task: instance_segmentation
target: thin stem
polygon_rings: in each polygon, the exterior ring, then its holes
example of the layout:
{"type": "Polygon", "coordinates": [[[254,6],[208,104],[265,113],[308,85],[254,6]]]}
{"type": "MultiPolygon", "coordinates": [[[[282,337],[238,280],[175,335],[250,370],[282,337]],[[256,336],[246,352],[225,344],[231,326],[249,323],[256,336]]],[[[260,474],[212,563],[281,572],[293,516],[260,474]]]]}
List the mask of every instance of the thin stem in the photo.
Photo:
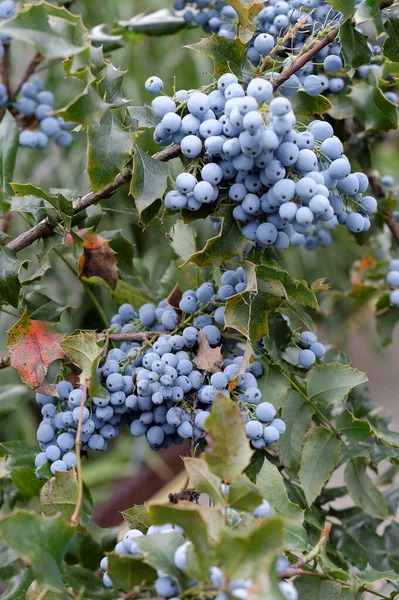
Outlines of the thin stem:
{"type": "Polygon", "coordinates": [[[383,595],[378,592],[367,587],[364,587],[363,590],[364,591],[372,594],[376,596],[385,600],[390,600],[391,597],[386,597],[388,596],[383,595]]]}
{"type": "MultiPolygon", "coordinates": [[[[73,204],[73,208],[74,214],[77,214],[94,204],[104,199],[109,198],[121,187],[130,181],[132,174],[128,169],[124,169],[122,173],[118,174],[113,182],[109,184],[97,192],[90,191],[78,199],[73,204]]],[[[16,253],[32,244],[46,235],[52,232],[58,222],[63,221],[60,214],[56,222],[50,222],[47,218],[43,220],[38,224],[20,235],[14,240],[10,242],[7,246],[10,250],[16,253]]],[[[180,155],[180,146],[174,145],[164,150],[157,153],[151,157],[162,162],[167,162],[180,155]]]]}
{"type": "Polygon", "coordinates": [[[87,397],[88,383],[88,379],[85,379],[80,406],[80,410],[75,445],[75,449],[77,460],[77,468],[76,466],[78,482],[78,495],[74,512],[69,521],[73,524],[78,524],[83,501],[83,480],[81,458],[81,438],[82,430],[83,410],[87,397]]]}
{"type": "Polygon", "coordinates": [[[81,283],[87,294],[91,300],[103,322],[106,328],[108,326],[108,320],[102,307],[91,288],[89,283],[83,281],[79,278],[78,271],[70,263],[62,253],[58,250],[54,248],[54,251],[57,255],[66,265],[72,272],[75,276],[81,283]]]}

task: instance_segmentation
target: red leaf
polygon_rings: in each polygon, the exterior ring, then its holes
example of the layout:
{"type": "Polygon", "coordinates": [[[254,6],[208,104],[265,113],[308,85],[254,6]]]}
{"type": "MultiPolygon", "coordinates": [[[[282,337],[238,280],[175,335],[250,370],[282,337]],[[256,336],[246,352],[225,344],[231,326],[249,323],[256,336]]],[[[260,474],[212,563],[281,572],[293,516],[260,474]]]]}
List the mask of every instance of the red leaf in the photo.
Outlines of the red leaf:
{"type": "Polygon", "coordinates": [[[108,240],[97,234],[93,234],[86,238],[84,242],[84,250],[79,262],[79,277],[91,278],[92,277],[98,277],[104,280],[110,287],[113,291],[115,289],[118,281],[118,272],[117,263],[114,250],[110,248],[108,240]]]}
{"type": "Polygon", "coordinates": [[[18,322],[9,330],[8,345],[8,349],[10,357],[10,366],[15,369],[18,373],[22,382],[30,386],[34,390],[49,395],[53,395],[55,390],[54,386],[50,385],[45,379],[48,367],[53,361],[63,358],[64,354],[59,344],[63,336],[57,333],[54,327],[43,322],[29,319],[25,313],[18,322]]]}

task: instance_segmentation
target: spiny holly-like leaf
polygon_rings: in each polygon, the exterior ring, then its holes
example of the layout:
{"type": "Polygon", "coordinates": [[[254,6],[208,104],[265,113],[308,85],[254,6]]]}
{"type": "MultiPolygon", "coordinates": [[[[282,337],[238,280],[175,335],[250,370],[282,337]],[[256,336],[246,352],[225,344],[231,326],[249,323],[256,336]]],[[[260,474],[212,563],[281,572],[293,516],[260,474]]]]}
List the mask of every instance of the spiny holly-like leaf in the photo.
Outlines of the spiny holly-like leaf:
{"type": "Polygon", "coordinates": [[[127,593],[137,586],[152,584],[157,577],[156,570],[144,562],[140,557],[117,554],[108,554],[109,567],[108,571],[115,588],[127,593]]]}
{"type": "Polygon", "coordinates": [[[186,27],[187,24],[183,16],[178,15],[168,9],[165,8],[152,13],[141,13],[128,20],[119,21],[118,25],[130,32],[142,34],[149,36],[156,36],[171,35],[186,27]]]}
{"type": "Polygon", "coordinates": [[[53,395],[54,389],[45,379],[48,367],[53,361],[63,358],[64,354],[60,344],[62,336],[58,334],[53,326],[39,321],[29,319],[25,313],[18,322],[9,330],[8,343],[8,349],[10,356],[10,365],[17,371],[22,382],[27,384],[36,391],[39,391],[45,394],[53,395]]]}
{"type": "Polygon", "coordinates": [[[311,404],[304,399],[297,391],[290,390],[283,403],[282,417],[286,425],[286,431],[280,438],[277,445],[279,454],[284,465],[290,468],[299,467],[302,446],[305,440],[306,432],[310,424],[313,412],[311,404]]]}
{"type": "Polygon", "coordinates": [[[303,448],[299,473],[300,479],[309,507],[319,495],[322,489],[337,466],[341,453],[341,443],[332,431],[321,426],[315,428],[311,432],[306,441],[303,448]]]}
{"type": "Polygon", "coordinates": [[[341,12],[346,20],[353,15],[355,11],[355,0],[330,0],[329,4],[330,3],[334,10],[341,12]]]}
{"type": "Polygon", "coordinates": [[[11,305],[17,308],[18,304],[19,294],[21,287],[19,279],[19,271],[24,262],[20,261],[13,252],[3,245],[0,245],[0,301],[11,305]]]}
{"type": "Polygon", "coordinates": [[[341,592],[343,589],[340,583],[333,581],[328,581],[317,578],[309,577],[300,577],[295,579],[295,587],[299,594],[299,598],[317,600],[355,600],[355,596],[348,596],[342,597],[341,592]]]}
{"type": "Polygon", "coordinates": [[[183,261],[187,261],[196,251],[196,233],[194,227],[190,224],[185,224],[179,220],[173,226],[170,232],[171,242],[170,241],[172,247],[176,253],[183,261]]]}
{"type": "Polygon", "coordinates": [[[328,111],[332,106],[330,100],[325,97],[321,95],[317,96],[310,96],[303,91],[299,91],[295,97],[295,109],[296,113],[305,116],[318,115],[322,115],[328,111]]]}
{"type": "Polygon", "coordinates": [[[65,306],[51,299],[47,295],[34,291],[29,293],[25,297],[26,307],[26,311],[29,317],[39,321],[54,322],[59,322],[64,311],[72,308],[69,306],[65,306]]]}
{"type": "Polygon", "coordinates": [[[56,194],[51,194],[34,185],[28,184],[22,184],[12,183],[11,185],[12,189],[16,196],[20,197],[31,196],[45,200],[51,204],[62,216],[65,228],[69,231],[73,215],[73,207],[72,200],[66,198],[60,193],[56,194]]]}
{"type": "MultiPolygon", "coordinates": [[[[189,502],[179,502],[179,505],[171,504],[166,505],[154,504],[150,505],[148,510],[150,519],[156,524],[163,524],[167,522],[180,526],[185,532],[188,539],[192,541],[200,568],[203,575],[207,574],[211,563],[209,538],[208,533],[208,525],[202,514],[202,508],[189,502]]],[[[217,509],[211,509],[217,528],[220,529],[223,521],[223,517],[217,509]]],[[[154,536],[147,536],[148,544],[144,538],[140,538],[139,546],[142,551],[147,548],[154,536]]],[[[155,563],[155,556],[151,553],[146,558],[148,563],[167,572],[165,568],[155,563]]],[[[168,568],[170,575],[176,577],[176,568],[173,561],[173,552],[169,559],[172,564],[168,568]]],[[[164,552],[166,550],[161,540],[155,540],[155,543],[162,546],[164,552]]]]}
{"type": "Polygon", "coordinates": [[[363,83],[353,85],[350,95],[358,117],[364,124],[366,130],[385,131],[389,131],[398,127],[398,117],[396,105],[389,101],[377,85],[370,85],[363,83]]]}
{"type": "Polygon", "coordinates": [[[133,139],[132,133],[124,126],[119,109],[112,109],[107,111],[99,123],[88,126],[88,164],[87,169],[92,187],[95,192],[112,183],[117,174],[122,170],[128,161],[130,155],[133,139]]]}
{"type": "Polygon", "coordinates": [[[237,256],[241,256],[245,250],[248,240],[242,235],[232,214],[233,207],[222,205],[218,213],[222,221],[222,226],[220,234],[208,240],[204,248],[190,257],[189,262],[192,262],[201,267],[206,266],[217,268],[226,261],[237,256]]]}
{"type": "Polygon", "coordinates": [[[83,92],[82,92],[63,108],[53,113],[57,116],[63,117],[66,121],[80,124],[86,127],[94,124],[98,124],[110,107],[99,95],[96,86],[92,85],[88,85],[83,92]]]}
{"type": "Polygon", "coordinates": [[[59,568],[64,557],[75,530],[62,516],[47,518],[35,513],[21,510],[17,510],[4,517],[0,522],[0,537],[26,561],[30,564],[39,584],[51,588],[65,592],[59,568]]]}
{"type": "Polygon", "coordinates": [[[246,55],[248,44],[244,43],[238,38],[230,39],[214,34],[211,37],[205,38],[196,43],[186,46],[186,47],[208,56],[214,61],[214,75],[219,76],[227,72],[233,72],[237,77],[241,78],[244,65],[246,61],[246,55]]]}
{"type": "Polygon", "coordinates": [[[358,419],[347,409],[336,417],[336,428],[345,435],[347,439],[355,443],[360,441],[364,441],[369,438],[372,434],[370,423],[364,419],[358,419]]]}
{"type": "Polygon", "coordinates": [[[285,518],[298,524],[302,524],[304,519],[304,511],[301,509],[289,499],[283,478],[276,466],[270,463],[266,458],[256,480],[256,486],[274,509],[277,514],[285,518]]]}
{"type": "Polygon", "coordinates": [[[253,264],[247,262],[249,270],[247,273],[247,289],[242,293],[229,298],[226,305],[225,318],[226,327],[234,329],[243,334],[249,342],[254,343],[268,335],[269,331],[269,313],[279,307],[287,298],[286,290],[280,281],[262,277],[262,272],[258,277],[258,271],[253,264]]]}
{"type": "Polygon", "coordinates": [[[384,24],[385,30],[388,36],[384,43],[383,48],[383,53],[385,57],[394,62],[399,62],[399,14],[397,9],[391,9],[383,12],[386,18],[384,24]]]}
{"type": "Polygon", "coordinates": [[[123,39],[121,35],[112,35],[107,32],[105,24],[99,24],[92,28],[89,33],[91,42],[95,46],[102,47],[103,51],[107,53],[120,48],[124,46],[123,39]]]}
{"type": "Polygon", "coordinates": [[[160,121],[158,117],[153,112],[150,107],[146,106],[131,106],[127,108],[130,117],[136,122],[136,129],[145,128],[155,128],[160,121]]]}
{"type": "Polygon", "coordinates": [[[339,363],[315,365],[309,370],[306,378],[308,395],[311,399],[322,403],[326,405],[335,404],[342,404],[349,392],[355,387],[368,381],[366,374],[350,366],[339,363]]]}
{"type": "Polygon", "coordinates": [[[16,158],[19,145],[19,128],[14,118],[9,111],[6,111],[0,123],[0,216],[9,208],[11,201],[11,197],[13,193],[9,182],[12,180],[13,175],[16,162],[16,158]]]}
{"type": "Polygon", "coordinates": [[[193,361],[200,370],[206,371],[212,373],[219,372],[224,361],[220,346],[213,348],[210,345],[203,330],[200,330],[198,341],[198,350],[196,356],[193,361]]]}
{"type": "Polygon", "coordinates": [[[101,349],[97,341],[95,334],[90,332],[77,331],[71,335],[64,338],[60,345],[65,354],[72,362],[74,364],[81,369],[80,382],[83,383],[91,378],[92,374],[92,366],[101,354],[101,349]]]}
{"type": "Polygon", "coordinates": [[[44,1],[33,4],[30,4],[18,11],[14,18],[3,22],[0,27],[2,34],[7,34],[26,43],[33,44],[45,58],[51,60],[68,57],[80,53],[89,47],[89,38],[86,30],[79,16],[74,15],[64,8],[44,1]]]}
{"type": "Polygon", "coordinates": [[[369,584],[384,580],[386,581],[399,582],[399,574],[394,572],[392,569],[387,571],[379,571],[373,568],[368,564],[364,572],[360,575],[354,576],[364,584],[369,584]]]}
{"type": "Polygon", "coordinates": [[[229,482],[242,473],[249,463],[253,452],[250,448],[239,407],[230,399],[221,394],[218,394],[213,405],[212,411],[210,415],[207,419],[204,426],[208,434],[208,453],[205,457],[211,471],[225,482],[229,482]]]}
{"type": "Polygon", "coordinates": [[[167,187],[167,180],[169,172],[169,164],[161,162],[151,157],[137,146],[134,149],[133,170],[130,188],[130,193],[133,198],[141,220],[143,213],[149,209],[156,201],[161,199],[167,187]]]}
{"type": "Polygon", "coordinates": [[[359,24],[369,21],[374,21],[378,33],[382,33],[384,29],[380,4],[380,0],[362,0],[362,2],[357,6],[355,18],[356,23],[359,24]]]}
{"type": "Polygon", "coordinates": [[[352,25],[350,20],[348,20],[340,26],[340,39],[342,52],[347,66],[354,69],[366,64],[369,64],[372,56],[371,51],[368,46],[366,37],[355,29],[352,25]]]}
{"type": "Polygon", "coordinates": [[[196,458],[185,458],[184,461],[185,466],[189,479],[189,485],[194,488],[199,492],[208,494],[209,496],[216,505],[224,505],[225,501],[221,492],[221,485],[222,481],[221,478],[213,474],[204,460],[196,458]]]}
{"type": "Polygon", "coordinates": [[[262,10],[263,6],[263,0],[250,0],[245,5],[239,0],[227,0],[227,3],[235,9],[238,15],[241,27],[245,30],[253,31],[255,28],[255,18],[258,13],[262,10]]]}
{"type": "Polygon", "coordinates": [[[151,524],[151,523],[148,517],[147,508],[143,505],[137,505],[129,509],[126,510],[121,513],[125,521],[131,529],[138,529],[144,533],[146,533],[151,524]]]}
{"type": "Polygon", "coordinates": [[[232,481],[229,487],[228,498],[228,503],[230,507],[238,510],[242,510],[249,512],[253,510],[261,504],[263,497],[257,488],[249,479],[245,474],[240,475],[232,481]]]}
{"type": "Polygon", "coordinates": [[[350,460],[347,465],[345,471],[345,482],[349,494],[357,506],[372,517],[378,519],[384,519],[388,517],[388,511],[386,499],[367,474],[366,470],[368,463],[366,458],[358,457],[350,460]]]}
{"type": "Polygon", "coordinates": [[[108,240],[98,234],[92,234],[84,240],[83,253],[79,261],[79,277],[91,280],[92,282],[96,282],[96,280],[101,279],[107,283],[112,290],[115,290],[118,279],[118,271],[115,251],[111,248],[108,240]]]}

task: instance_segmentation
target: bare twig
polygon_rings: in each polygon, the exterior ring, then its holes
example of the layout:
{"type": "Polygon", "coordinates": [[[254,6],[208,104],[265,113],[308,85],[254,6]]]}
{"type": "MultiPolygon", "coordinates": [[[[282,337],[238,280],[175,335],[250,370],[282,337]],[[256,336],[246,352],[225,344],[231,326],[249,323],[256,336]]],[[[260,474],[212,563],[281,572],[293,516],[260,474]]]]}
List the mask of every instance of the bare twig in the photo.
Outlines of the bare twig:
{"type": "Polygon", "coordinates": [[[75,445],[75,449],[77,461],[78,494],[75,509],[70,519],[71,524],[78,524],[83,501],[83,480],[81,460],[81,437],[82,431],[83,409],[86,401],[88,388],[88,380],[86,379],[84,383],[80,405],[80,410],[75,445]]]}
{"type": "Polygon", "coordinates": [[[308,63],[317,54],[326,46],[330,44],[337,36],[339,32],[339,27],[335,27],[321,40],[308,50],[302,53],[302,52],[294,59],[287,69],[284,69],[276,79],[272,81],[273,89],[276,90],[294,74],[308,63]]]}
{"type": "MultiPolygon", "coordinates": [[[[131,173],[126,170],[122,173],[118,174],[113,182],[102,189],[95,193],[90,191],[78,199],[73,204],[73,209],[75,215],[92,205],[106,198],[110,197],[122,186],[131,180],[131,173]]],[[[22,234],[8,244],[7,247],[14,252],[18,252],[32,244],[50,233],[54,229],[55,224],[46,218],[37,225],[22,234]]],[[[157,153],[152,157],[162,162],[166,162],[176,157],[180,154],[180,146],[174,145],[162,151],[157,153]]],[[[57,222],[62,220],[60,215],[57,222]]]]}
{"type": "Polygon", "coordinates": [[[101,340],[104,339],[108,339],[114,342],[137,342],[146,340],[153,336],[153,332],[139,332],[137,333],[127,333],[121,334],[117,333],[113,334],[109,334],[103,333],[97,334],[97,339],[101,340]]]}
{"type": "Polygon", "coordinates": [[[10,95],[10,99],[11,101],[15,100],[19,93],[23,85],[31,76],[35,72],[37,68],[40,63],[44,58],[40,52],[37,52],[32,59],[27,68],[24,74],[18,84],[16,88],[10,95]]]}

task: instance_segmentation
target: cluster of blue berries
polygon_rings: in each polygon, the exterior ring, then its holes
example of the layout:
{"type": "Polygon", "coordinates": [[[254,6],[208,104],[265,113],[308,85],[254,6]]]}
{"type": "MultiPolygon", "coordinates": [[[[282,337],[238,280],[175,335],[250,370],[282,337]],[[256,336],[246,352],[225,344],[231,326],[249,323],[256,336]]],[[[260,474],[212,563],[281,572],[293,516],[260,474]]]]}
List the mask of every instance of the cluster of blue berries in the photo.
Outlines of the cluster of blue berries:
{"type": "MultiPolygon", "coordinates": [[[[216,89],[208,93],[179,90],[173,98],[163,95],[155,97],[151,105],[155,115],[161,120],[154,130],[154,139],[161,147],[174,143],[180,144],[182,155],[197,161],[176,178],[176,189],[165,196],[165,206],[172,211],[182,210],[197,211],[204,205],[227,201],[233,205],[233,215],[249,242],[248,251],[254,245],[261,248],[273,246],[278,250],[284,250],[291,244],[295,246],[303,244],[311,251],[318,246],[327,246],[333,241],[328,231],[343,223],[350,232],[358,233],[370,229],[370,216],[377,211],[377,203],[374,197],[365,195],[369,182],[365,173],[352,173],[350,163],[344,152],[343,145],[328,122],[320,120],[313,121],[306,127],[296,127],[296,119],[289,99],[281,96],[273,97],[273,88],[268,80],[260,77],[252,79],[248,84],[241,84],[234,74],[226,73],[219,78],[216,89]],[[191,172],[206,155],[206,160],[200,171],[200,179],[191,172]]],[[[157,77],[150,77],[144,85],[153,96],[163,90],[163,82],[157,77]]]]}
{"type": "MultiPolygon", "coordinates": [[[[185,541],[185,532],[181,527],[169,524],[157,526],[150,526],[145,534],[137,529],[132,529],[126,532],[121,540],[115,545],[115,552],[123,555],[136,556],[142,556],[139,546],[141,537],[155,535],[166,535],[170,533],[179,533],[182,537],[182,544],[177,547],[173,557],[173,561],[177,569],[183,573],[187,565],[189,554],[193,548],[192,541],[185,541]]],[[[215,589],[215,600],[227,600],[231,597],[243,600],[250,598],[254,582],[250,579],[232,579],[227,582],[221,568],[213,565],[209,570],[209,585],[215,589]]],[[[179,600],[177,595],[182,591],[177,581],[158,569],[158,577],[154,583],[157,596],[168,599],[179,600]]],[[[225,518],[226,527],[235,527],[241,520],[240,512],[228,507],[220,510],[225,518]]],[[[287,600],[298,600],[298,595],[294,587],[287,582],[283,581],[278,585],[282,594],[287,600]]],[[[266,518],[271,514],[272,510],[267,500],[263,500],[260,506],[255,509],[252,514],[256,518],[266,518]]],[[[101,560],[100,567],[103,572],[103,580],[105,587],[113,588],[113,583],[108,573],[108,556],[101,560]]],[[[288,559],[283,555],[277,559],[276,570],[278,574],[291,565],[288,559]]],[[[227,497],[229,486],[222,483],[221,492],[227,497]]]]}
{"type": "Polygon", "coordinates": [[[392,259],[389,264],[388,268],[388,272],[386,278],[386,282],[392,289],[389,296],[390,304],[394,306],[399,306],[399,259],[392,259]]]}
{"type": "Polygon", "coordinates": [[[319,342],[317,336],[313,332],[305,331],[300,334],[298,345],[300,349],[298,356],[298,362],[302,367],[307,368],[311,367],[319,359],[323,358],[326,352],[326,348],[323,344],[319,342]]]}
{"type": "MultiPolygon", "coordinates": [[[[106,391],[103,397],[86,397],[82,414],[82,450],[105,450],[109,440],[118,435],[121,426],[128,425],[134,438],[145,436],[151,449],[156,450],[191,439],[195,444],[206,437],[204,426],[218,392],[230,397],[241,407],[248,437],[255,449],[272,445],[285,430],[285,423],[277,417],[273,404],[261,402],[262,396],[256,381],[263,371],[260,363],[256,361],[242,369],[243,352],[237,345],[237,340],[224,340],[222,334],[226,299],[246,289],[246,273],[240,268],[223,272],[220,287],[216,290],[211,282],[204,282],[198,289],[184,292],[177,308],[172,308],[165,299],[156,306],[149,303],[142,305],[137,313],[130,304],[123,304],[111,321],[112,330],[126,334],[143,333],[143,342],[122,342],[120,348],[112,348],[108,353],[104,363],[98,370],[98,376],[106,391]],[[210,373],[197,366],[195,360],[201,348],[201,335],[212,348],[220,346],[224,359],[221,370],[210,373]]],[[[65,471],[75,465],[76,458],[74,451],[83,388],[74,389],[69,382],[63,381],[57,384],[57,398],[36,394],[37,401],[42,407],[43,419],[38,429],[37,438],[42,452],[36,458],[37,469],[49,460],[53,474],[57,470],[65,471]]]]}
{"type": "Polygon", "coordinates": [[[206,33],[215,33],[220,36],[233,39],[236,35],[237,29],[238,15],[234,8],[226,2],[222,0],[175,0],[173,8],[177,11],[183,11],[184,18],[187,23],[201,26],[206,33]]]}
{"type": "MultiPolygon", "coordinates": [[[[62,117],[57,117],[51,116],[53,109],[54,99],[54,95],[51,91],[45,90],[43,82],[39,79],[34,79],[23,84],[21,88],[21,93],[16,103],[15,107],[18,113],[24,117],[31,119],[33,124],[39,120],[39,131],[35,131],[28,129],[21,131],[19,139],[20,145],[31,148],[44,148],[48,146],[49,142],[49,138],[54,138],[56,144],[61,147],[69,147],[73,141],[73,137],[69,130],[74,127],[73,123],[66,123],[62,117]]],[[[1,103],[7,102],[7,93],[5,87],[2,83],[0,87],[1,103]]]]}

